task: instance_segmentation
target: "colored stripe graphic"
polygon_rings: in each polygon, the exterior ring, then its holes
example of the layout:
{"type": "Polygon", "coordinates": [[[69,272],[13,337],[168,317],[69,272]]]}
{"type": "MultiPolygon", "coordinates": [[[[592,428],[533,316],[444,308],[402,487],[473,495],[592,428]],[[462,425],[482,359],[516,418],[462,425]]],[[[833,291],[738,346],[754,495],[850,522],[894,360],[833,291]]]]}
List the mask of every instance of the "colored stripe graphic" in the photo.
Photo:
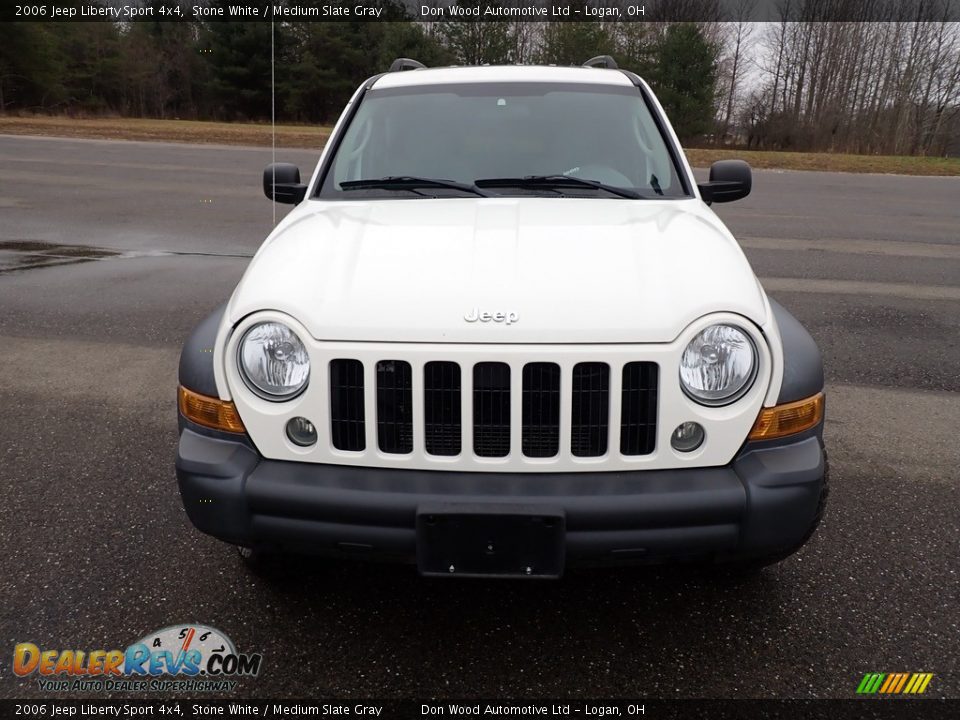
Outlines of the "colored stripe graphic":
{"type": "Polygon", "coordinates": [[[912,678],[905,693],[914,694],[922,694],[926,689],[932,679],[933,675],[929,673],[916,673],[912,678]]]}
{"type": "Polygon", "coordinates": [[[909,676],[909,673],[894,673],[889,675],[887,680],[880,689],[880,693],[887,694],[892,694],[899,693],[903,685],[909,676]]]}
{"type": "Polygon", "coordinates": [[[864,694],[872,694],[877,692],[886,675],[885,673],[867,673],[862,680],[860,685],[857,690],[857,693],[864,694]]]}
{"type": "Polygon", "coordinates": [[[863,677],[856,690],[856,694],[921,694],[925,692],[933,677],[933,673],[866,673],[863,677]]]}
{"type": "Polygon", "coordinates": [[[909,673],[900,673],[900,679],[896,686],[891,692],[900,693],[904,685],[907,681],[910,675],[909,673]]]}

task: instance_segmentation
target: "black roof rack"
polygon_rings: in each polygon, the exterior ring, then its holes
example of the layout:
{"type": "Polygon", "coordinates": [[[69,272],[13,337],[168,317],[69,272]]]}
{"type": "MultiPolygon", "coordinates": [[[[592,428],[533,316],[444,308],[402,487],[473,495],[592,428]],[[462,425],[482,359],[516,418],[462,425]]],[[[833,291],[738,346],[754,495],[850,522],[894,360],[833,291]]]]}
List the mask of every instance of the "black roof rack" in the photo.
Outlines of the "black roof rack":
{"type": "Polygon", "coordinates": [[[611,69],[617,69],[618,66],[615,60],[609,55],[600,55],[592,58],[583,63],[583,67],[595,67],[611,69]]]}
{"type": "Polygon", "coordinates": [[[399,72],[418,69],[423,69],[427,68],[424,64],[416,60],[408,58],[396,58],[389,67],[389,72],[399,72]]]}

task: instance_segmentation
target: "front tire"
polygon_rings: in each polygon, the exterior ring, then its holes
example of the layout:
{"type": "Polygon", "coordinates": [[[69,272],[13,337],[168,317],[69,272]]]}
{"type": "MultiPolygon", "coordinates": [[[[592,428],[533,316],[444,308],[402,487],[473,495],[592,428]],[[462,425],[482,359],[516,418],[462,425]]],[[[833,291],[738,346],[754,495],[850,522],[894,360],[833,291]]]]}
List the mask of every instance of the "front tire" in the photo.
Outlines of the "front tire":
{"type": "Polygon", "coordinates": [[[239,558],[248,572],[259,577],[265,577],[271,574],[276,567],[277,555],[263,548],[237,545],[236,550],[239,558]]]}

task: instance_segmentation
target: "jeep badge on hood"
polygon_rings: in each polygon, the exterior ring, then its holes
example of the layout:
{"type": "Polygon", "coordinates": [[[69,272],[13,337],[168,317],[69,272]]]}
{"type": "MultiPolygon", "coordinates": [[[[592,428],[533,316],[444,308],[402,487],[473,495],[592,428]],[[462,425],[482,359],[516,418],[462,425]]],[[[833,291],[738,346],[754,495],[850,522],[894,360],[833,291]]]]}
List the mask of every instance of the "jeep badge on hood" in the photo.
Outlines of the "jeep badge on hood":
{"type": "Polygon", "coordinates": [[[499,311],[495,312],[481,311],[478,307],[474,307],[470,312],[464,315],[464,319],[468,322],[489,322],[504,323],[509,326],[519,321],[519,313],[512,311],[499,311]]]}

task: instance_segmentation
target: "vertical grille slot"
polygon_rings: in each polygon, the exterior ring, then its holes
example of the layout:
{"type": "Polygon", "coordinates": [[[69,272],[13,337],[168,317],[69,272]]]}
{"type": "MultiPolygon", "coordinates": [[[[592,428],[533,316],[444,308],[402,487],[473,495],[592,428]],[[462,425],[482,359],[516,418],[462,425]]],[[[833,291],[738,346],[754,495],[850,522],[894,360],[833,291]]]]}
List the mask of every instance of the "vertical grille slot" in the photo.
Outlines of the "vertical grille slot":
{"type": "Polygon", "coordinates": [[[609,366],[605,363],[579,363],[573,368],[572,385],[572,407],[571,452],[575,457],[593,457],[606,454],[608,440],[609,366]]]}
{"type": "Polygon", "coordinates": [[[656,363],[648,362],[632,362],[624,365],[622,377],[622,400],[620,438],[620,452],[624,455],[645,455],[654,451],[656,437],[658,390],[658,367],[656,363]]]}
{"type": "Polygon", "coordinates": [[[336,449],[350,451],[363,451],[365,447],[365,423],[363,366],[360,361],[352,359],[338,359],[330,361],[331,442],[336,449]]]}
{"type": "Polygon", "coordinates": [[[461,418],[461,370],[458,363],[436,361],[427,363],[424,367],[424,437],[425,449],[428,454],[440,456],[455,456],[460,454],[462,429],[461,418]]]}
{"type": "Polygon", "coordinates": [[[474,453],[481,457],[504,457],[510,453],[510,366],[504,363],[488,362],[474,365],[473,413],[474,429],[473,435],[474,453]]]}
{"type": "Polygon", "coordinates": [[[410,364],[404,361],[394,360],[378,361],[376,368],[377,396],[377,421],[378,445],[381,451],[387,453],[405,454],[413,451],[412,426],[412,373],[410,364]]]}
{"type": "Polygon", "coordinates": [[[554,363],[528,363],[523,367],[522,414],[522,453],[528,457],[553,457],[559,452],[560,392],[560,366],[554,363]]]}

